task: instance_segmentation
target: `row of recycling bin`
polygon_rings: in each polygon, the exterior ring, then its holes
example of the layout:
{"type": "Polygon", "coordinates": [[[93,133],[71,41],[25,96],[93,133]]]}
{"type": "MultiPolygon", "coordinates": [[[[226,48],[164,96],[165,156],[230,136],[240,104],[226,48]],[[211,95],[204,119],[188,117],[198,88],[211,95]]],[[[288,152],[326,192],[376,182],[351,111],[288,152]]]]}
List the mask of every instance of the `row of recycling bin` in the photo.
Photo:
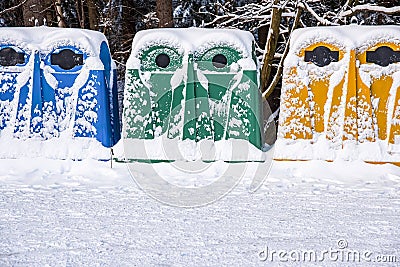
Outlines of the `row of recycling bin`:
{"type": "MultiPolygon", "coordinates": [[[[196,142],[203,140],[219,141],[234,138],[246,140],[258,148],[262,146],[260,122],[260,94],[258,88],[257,65],[254,55],[253,37],[250,33],[237,30],[218,30],[214,31],[193,29],[189,30],[147,31],[138,33],[134,39],[141,44],[135,44],[126,69],[124,139],[151,140],[163,135],[169,138],[196,142]],[[197,48],[190,40],[194,35],[206,45],[197,48]]],[[[112,147],[121,139],[122,126],[120,108],[121,101],[118,96],[116,67],[110,55],[107,41],[101,33],[87,30],[36,27],[32,28],[0,28],[0,124],[1,142],[9,144],[0,153],[0,158],[18,154],[17,149],[20,144],[40,143],[39,148],[47,144],[54,147],[54,139],[67,143],[66,151],[71,143],[81,140],[86,149],[93,145],[86,143],[95,141],[105,148],[112,147]]],[[[71,150],[76,154],[76,148],[71,150]]]]}
{"type": "MultiPolygon", "coordinates": [[[[107,41],[102,33],[86,30],[36,27],[32,28],[0,28],[0,142],[3,146],[0,157],[18,156],[18,146],[27,153],[34,153],[33,149],[25,149],[27,144],[36,143],[40,154],[44,145],[55,148],[58,140],[65,144],[65,153],[60,152],[54,157],[82,157],[85,149],[93,149],[93,141],[101,148],[112,147],[123,137],[128,158],[158,160],[195,159],[264,161],[265,126],[272,120],[263,116],[263,103],[259,87],[259,68],[252,34],[246,31],[214,29],[159,29],[143,31],[136,34],[126,69],[123,106],[123,117],[120,111],[121,100],[118,96],[116,67],[111,57],[107,41]],[[235,153],[226,155],[225,150],[229,147],[240,147],[235,153]],[[74,141],[77,148],[69,148],[74,141]]],[[[354,26],[299,29],[293,33],[289,53],[285,61],[277,145],[275,151],[276,159],[294,160],[315,159],[333,160],[338,157],[351,157],[368,161],[400,161],[397,154],[400,150],[400,97],[398,91],[400,84],[400,28],[395,26],[377,27],[354,26]],[[365,144],[375,149],[379,155],[364,155],[365,144]],[[353,152],[347,153],[347,146],[353,152]]]]}

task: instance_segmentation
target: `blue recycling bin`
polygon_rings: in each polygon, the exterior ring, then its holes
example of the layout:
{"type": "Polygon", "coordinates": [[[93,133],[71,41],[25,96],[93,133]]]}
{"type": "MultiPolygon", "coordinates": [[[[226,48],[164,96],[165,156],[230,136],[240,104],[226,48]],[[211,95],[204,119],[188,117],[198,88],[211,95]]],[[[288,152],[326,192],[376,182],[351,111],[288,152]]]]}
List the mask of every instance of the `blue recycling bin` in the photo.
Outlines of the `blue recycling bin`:
{"type": "MultiPolygon", "coordinates": [[[[7,40],[0,39],[0,106],[1,110],[0,125],[0,139],[24,140],[23,144],[38,143],[42,146],[51,146],[62,139],[66,152],[58,154],[68,158],[68,150],[79,151],[79,143],[82,143],[82,151],[89,147],[94,148],[92,144],[88,145],[88,140],[95,140],[104,148],[109,148],[115,145],[120,138],[121,127],[118,109],[117,77],[115,65],[111,58],[107,42],[103,34],[93,31],[77,29],[65,29],[42,27],[33,28],[0,28],[0,36],[8,36],[7,40]],[[68,147],[69,143],[76,147],[72,149],[68,147]]],[[[84,155],[78,155],[72,157],[84,158],[84,155]]],[[[91,157],[97,157],[92,150],[91,157]]],[[[7,157],[6,153],[0,156],[7,157]]]]}

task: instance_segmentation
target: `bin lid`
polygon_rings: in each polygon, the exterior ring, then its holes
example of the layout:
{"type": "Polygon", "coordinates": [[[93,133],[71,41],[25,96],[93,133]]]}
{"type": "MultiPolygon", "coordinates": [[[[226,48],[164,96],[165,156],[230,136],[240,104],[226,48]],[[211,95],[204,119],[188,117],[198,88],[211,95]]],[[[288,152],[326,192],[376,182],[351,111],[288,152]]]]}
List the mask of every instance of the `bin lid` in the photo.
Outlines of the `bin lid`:
{"type": "Polygon", "coordinates": [[[178,52],[184,55],[194,53],[201,53],[213,47],[219,46],[221,45],[231,47],[240,52],[243,58],[251,58],[252,54],[254,37],[250,32],[236,29],[217,29],[193,28],[172,28],[154,29],[139,31],[134,37],[132,45],[132,51],[127,63],[127,68],[140,68],[140,63],[138,60],[141,52],[153,46],[166,46],[175,48],[178,52]]]}
{"type": "Polygon", "coordinates": [[[303,28],[297,29],[292,33],[290,41],[290,49],[293,51],[300,51],[301,49],[318,42],[326,42],[331,44],[335,44],[345,49],[356,49],[360,52],[365,49],[379,43],[387,42],[400,44],[400,26],[390,25],[384,25],[380,26],[372,25],[345,25],[341,26],[324,26],[303,28]]]}
{"type": "Polygon", "coordinates": [[[99,32],[90,30],[73,28],[62,28],[42,26],[38,27],[0,27],[0,45],[13,45],[25,50],[30,51],[39,50],[45,53],[49,53],[59,46],[70,46],[75,47],[93,57],[99,57],[101,44],[103,41],[107,42],[106,36],[99,32]]]}

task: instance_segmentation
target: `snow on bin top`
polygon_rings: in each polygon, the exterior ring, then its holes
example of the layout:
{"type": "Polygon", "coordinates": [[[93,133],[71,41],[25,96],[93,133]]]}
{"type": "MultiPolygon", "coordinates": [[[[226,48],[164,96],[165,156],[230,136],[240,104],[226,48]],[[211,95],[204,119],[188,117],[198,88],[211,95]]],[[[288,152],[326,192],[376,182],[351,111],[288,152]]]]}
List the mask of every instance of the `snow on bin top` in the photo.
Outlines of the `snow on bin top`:
{"type": "Polygon", "coordinates": [[[40,27],[0,27],[0,45],[13,45],[25,50],[30,51],[38,50],[43,52],[48,53],[57,48],[63,46],[73,46],[86,53],[90,56],[99,57],[100,53],[100,46],[103,41],[108,42],[102,33],[90,30],[69,28],[59,28],[42,26],[40,27]]]}
{"type": "Polygon", "coordinates": [[[291,36],[290,47],[292,51],[298,52],[302,49],[312,44],[319,42],[324,42],[335,45],[347,51],[351,49],[357,49],[358,52],[362,52],[370,47],[375,45],[378,43],[388,42],[396,44],[400,44],[400,26],[387,25],[381,26],[351,25],[346,25],[342,26],[334,26],[312,27],[296,29],[291,36]]]}
{"type": "Polygon", "coordinates": [[[141,52],[152,46],[163,45],[175,48],[180,54],[201,53],[213,47],[220,45],[231,47],[239,51],[244,58],[251,58],[252,52],[252,46],[254,39],[253,35],[249,32],[235,29],[215,29],[195,28],[190,28],[153,29],[138,32],[134,38],[132,46],[132,51],[127,63],[127,68],[139,68],[141,63],[137,60],[140,56],[141,52]]]}
{"type": "Polygon", "coordinates": [[[300,55],[302,50],[318,43],[325,43],[335,46],[345,54],[343,58],[345,62],[349,60],[349,52],[354,49],[357,53],[361,53],[370,48],[380,43],[389,43],[397,45],[400,47],[400,26],[393,26],[389,25],[381,26],[351,25],[346,25],[342,26],[325,26],[296,29],[291,36],[290,43],[290,49],[284,63],[285,67],[291,67],[299,65],[300,55]]]}

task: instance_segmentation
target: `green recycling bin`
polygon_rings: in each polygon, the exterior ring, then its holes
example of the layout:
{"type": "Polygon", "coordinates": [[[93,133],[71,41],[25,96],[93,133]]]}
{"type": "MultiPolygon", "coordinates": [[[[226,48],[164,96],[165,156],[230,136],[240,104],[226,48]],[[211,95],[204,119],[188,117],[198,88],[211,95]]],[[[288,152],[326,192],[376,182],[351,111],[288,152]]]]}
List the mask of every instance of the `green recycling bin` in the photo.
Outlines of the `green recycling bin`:
{"type": "Polygon", "coordinates": [[[248,32],[238,30],[206,29],[191,28],[189,29],[155,29],[138,32],[133,41],[132,52],[127,63],[125,82],[123,132],[125,157],[130,160],[153,160],[157,161],[194,160],[213,161],[217,160],[234,161],[263,161],[262,108],[258,77],[258,65],[255,57],[253,36],[248,32]]]}

